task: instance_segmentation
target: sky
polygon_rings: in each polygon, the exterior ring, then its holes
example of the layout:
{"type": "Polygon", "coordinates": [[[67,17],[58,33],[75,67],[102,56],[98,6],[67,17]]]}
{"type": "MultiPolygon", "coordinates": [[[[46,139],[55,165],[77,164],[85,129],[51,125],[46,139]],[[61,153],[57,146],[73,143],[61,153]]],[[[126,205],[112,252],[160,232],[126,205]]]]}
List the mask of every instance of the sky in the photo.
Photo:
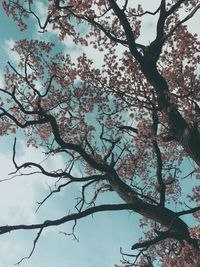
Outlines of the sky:
{"type": "MultiPolygon", "coordinates": [[[[137,241],[140,236],[141,231],[137,226],[139,217],[124,211],[119,212],[97,214],[88,218],[83,219],[78,222],[75,232],[79,241],[75,241],[72,236],[65,236],[59,231],[71,232],[72,224],[66,224],[59,227],[52,227],[44,231],[31,258],[22,262],[20,266],[25,267],[53,267],[57,266],[62,267],[74,267],[78,266],[85,267],[114,267],[114,265],[120,263],[120,246],[126,252],[130,252],[130,247],[137,241]]],[[[56,198],[52,198],[36,213],[35,211],[37,207],[36,201],[41,200],[49,191],[48,185],[52,184],[51,180],[38,175],[16,177],[12,180],[5,182],[1,180],[11,177],[7,175],[15,170],[12,161],[12,148],[14,140],[14,135],[0,138],[0,161],[1,165],[0,182],[0,225],[8,224],[27,223],[34,223],[44,221],[48,216],[48,219],[58,218],[68,212],[67,205],[73,205],[75,191],[79,188],[73,187],[67,192],[62,192],[57,194],[56,198]]],[[[16,63],[18,59],[17,54],[10,52],[15,40],[26,38],[44,38],[48,40],[57,40],[57,35],[50,30],[45,36],[38,33],[36,24],[32,23],[26,32],[19,32],[17,26],[10,18],[6,17],[0,6],[0,87],[4,87],[3,80],[3,69],[7,61],[16,63]]],[[[11,267],[23,257],[29,254],[32,248],[32,243],[37,232],[31,231],[19,231],[0,236],[0,267],[11,267]]],[[[22,134],[20,131],[17,135],[17,162],[33,161],[40,162],[42,158],[43,149],[27,148],[22,134]]],[[[81,48],[74,45],[69,41],[64,40],[62,47],[64,51],[69,51],[74,58],[83,51],[94,59],[94,64],[99,65],[102,59],[100,55],[97,57],[96,52],[88,48],[81,48]]],[[[153,18],[149,16],[144,23],[143,38],[141,41],[145,44],[151,41],[152,37],[155,33],[153,26],[153,18]]],[[[57,169],[65,164],[62,157],[58,156],[46,162],[46,166],[57,169]]],[[[41,18],[45,16],[45,9],[44,2],[37,0],[37,7],[41,18]]],[[[194,18],[189,26],[192,30],[200,34],[196,17],[194,18]]],[[[158,0],[148,1],[147,7],[154,11],[154,5],[157,6],[158,0]]],[[[111,194],[106,196],[106,201],[118,201],[111,194]]],[[[143,5],[144,0],[139,1],[143,5]]]]}

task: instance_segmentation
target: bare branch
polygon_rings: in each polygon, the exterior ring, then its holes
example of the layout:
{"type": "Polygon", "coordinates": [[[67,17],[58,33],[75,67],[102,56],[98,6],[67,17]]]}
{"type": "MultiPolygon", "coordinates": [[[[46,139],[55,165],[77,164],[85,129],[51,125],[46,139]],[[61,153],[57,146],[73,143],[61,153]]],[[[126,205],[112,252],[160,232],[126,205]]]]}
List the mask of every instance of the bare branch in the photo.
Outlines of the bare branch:
{"type": "Polygon", "coordinates": [[[41,201],[37,201],[38,206],[36,210],[37,213],[38,211],[43,204],[54,194],[60,192],[60,191],[63,187],[67,187],[69,185],[74,181],[71,180],[67,182],[58,186],[57,189],[50,191],[50,193],[41,201]]]}
{"type": "Polygon", "coordinates": [[[35,249],[36,245],[43,230],[43,228],[41,228],[37,234],[36,238],[35,238],[33,243],[33,247],[29,255],[25,257],[23,257],[20,261],[15,264],[15,265],[19,265],[20,263],[26,259],[30,259],[30,258],[32,255],[35,249]]]}
{"type": "Polygon", "coordinates": [[[79,242],[79,239],[76,237],[75,232],[75,228],[77,224],[77,220],[75,220],[74,223],[72,230],[72,232],[70,233],[68,233],[61,231],[58,233],[64,234],[66,236],[73,236],[73,240],[77,240],[75,241],[79,242]]]}
{"type": "Polygon", "coordinates": [[[150,15],[155,15],[159,12],[160,8],[160,5],[154,12],[148,11],[142,12],[144,13],[134,14],[135,17],[141,17],[147,14],[150,15]]]}
{"type": "Polygon", "coordinates": [[[185,0],[178,0],[167,12],[167,16],[171,15],[171,14],[175,12],[173,11],[175,11],[180,7],[182,3],[184,3],[185,0]]]}
{"type": "Polygon", "coordinates": [[[153,123],[152,127],[153,135],[153,140],[152,140],[154,151],[156,155],[157,163],[157,168],[156,172],[158,184],[159,184],[160,200],[160,205],[164,206],[165,204],[165,197],[166,187],[164,182],[163,181],[162,173],[163,163],[162,159],[161,152],[156,139],[157,135],[158,123],[158,116],[156,111],[154,111],[153,114],[153,123]]]}

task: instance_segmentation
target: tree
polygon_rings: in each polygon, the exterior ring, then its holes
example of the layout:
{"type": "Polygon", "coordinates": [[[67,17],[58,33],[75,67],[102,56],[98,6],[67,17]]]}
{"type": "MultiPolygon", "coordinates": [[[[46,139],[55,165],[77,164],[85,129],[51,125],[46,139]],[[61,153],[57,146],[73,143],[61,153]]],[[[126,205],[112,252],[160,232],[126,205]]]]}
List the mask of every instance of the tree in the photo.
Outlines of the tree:
{"type": "Polygon", "coordinates": [[[49,1],[47,19],[42,23],[34,8],[34,1],[3,1],[3,6],[7,14],[12,16],[22,31],[27,28],[26,20],[34,16],[43,34],[50,28],[59,32],[59,39],[71,38],[75,44],[82,46],[90,46],[103,55],[104,61],[101,67],[97,68],[86,54],[79,55],[74,63],[70,56],[56,51],[55,44],[38,40],[21,40],[15,43],[14,50],[19,54],[20,60],[17,67],[9,62],[5,72],[5,88],[0,89],[5,100],[1,104],[1,135],[14,132],[19,128],[23,128],[29,144],[45,147],[47,155],[54,157],[56,154],[63,153],[67,163],[63,170],[47,171],[41,164],[29,162],[19,165],[16,158],[16,139],[13,148],[13,161],[17,173],[28,167],[36,168],[41,174],[58,179],[58,187],[39,203],[39,207],[55,193],[75,182],[81,185],[82,191],[75,208],[77,211],[56,220],[47,220],[40,224],[22,225],[8,225],[0,227],[1,234],[21,229],[39,229],[38,234],[34,242],[34,247],[44,228],[73,221],[77,222],[81,218],[99,212],[115,210],[128,210],[141,215],[141,227],[149,226],[144,239],[133,245],[132,249],[139,251],[132,261],[124,258],[124,264],[130,266],[152,266],[154,260],[159,256],[167,262],[176,262],[175,256],[189,248],[198,258],[198,236],[192,236],[188,225],[181,219],[183,215],[196,215],[200,209],[197,204],[199,200],[198,186],[193,187],[193,194],[188,199],[193,207],[186,207],[185,201],[179,201],[180,194],[185,190],[184,181],[193,177],[198,177],[200,163],[199,100],[199,74],[198,67],[200,46],[198,36],[189,32],[186,24],[196,13],[200,7],[197,0],[158,1],[158,8],[154,11],[146,10],[130,1],[117,1],[113,0],[101,1],[49,1]],[[140,43],[142,20],[147,16],[156,17],[156,37],[147,45],[140,43]],[[123,203],[97,205],[97,196],[107,192],[113,192],[119,196],[123,203]],[[181,173],[187,156],[195,162],[194,169],[183,177],[181,173]],[[176,213],[172,207],[177,202],[180,210],[176,213]],[[87,195],[88,191],[94,193],[89,201],[87,195]],[[73,174],[76,168],[80,170],[78,175],[73,174]]]}
{"type": "MultiPolygon", "coordinates": [[[[178,266],[196,266],[198,267],[199,265],[200,260],[198,251],[194,250],[188,244],[181,248],[181,249],[177,255],[172,255],[174,256],[170,257],[165,256],[163,266],[169,266],[167,267],[178,266]]],[[[195,227],[197,228],[193,229],[193,234],[196,235],[196,238],[199,234],[199,227],[195,227]]]]}

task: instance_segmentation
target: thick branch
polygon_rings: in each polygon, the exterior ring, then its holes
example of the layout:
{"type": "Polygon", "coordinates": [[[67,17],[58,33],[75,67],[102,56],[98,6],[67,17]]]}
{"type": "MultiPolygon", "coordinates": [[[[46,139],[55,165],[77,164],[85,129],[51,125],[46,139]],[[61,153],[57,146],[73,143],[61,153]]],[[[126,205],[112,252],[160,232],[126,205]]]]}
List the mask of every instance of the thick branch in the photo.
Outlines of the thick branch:
{"type": "Polygon", "coordinates": [[[168,127],[169,125],[170,134],[185,150],[194,161],[200,166],[200,133],[196,125],[188,125],[187,123],[178,110],[177,106],[170,103],[170,95],[168,85],[166,81],[158,71],[156,66],[151,64],[150,58],[146,57],[144,62],[141,66],[144,74],[149,82],[154,88],[157,94],[157,98],[158,104],[159,109],[162,113],[167,119],[168,127]]]}
{"type": "MultiPolygon", "coordinates": [[[[163,235],[160,235],[152,239],[139,243],[134,244],[131,249],[133,250],[138,249],[144,248],[145,250],[149,248],[151,246],[158,243],[159,242],[167,238],[168,238],[172,237],[172,234],[169,232],[165,232],[163,233],[161,234],[163,235]]],[[[175,239],[175,235],[173,235],[173,239],[174,237],[175,239]]]]}
{"type": "Polygon", "coordinates": [[[194,213],[198,211],[200,211],[200,207],[194,207],[196,208],[192,208],[188,210],[182,211],[176,213],[178,217],[179,216],[182,216],[188,214],[194,213]]]}
{"type": "MultiPolygon", "coordinates": [[[[146,210],[145,216],[154,220],[159,220],[155,216],[162,218],[162,224],[164,220],[166,225],[168,225],[169,231],[167,231],[166,238],[170,236],[179,240],[185,240],[190,243],[194,242],[190,237],[187,227],[182,220],[176,217],[175,213],[167,209],[156,206],[138,201],[132,204],[120,204],[102,205],[86,209],[86,210],[77,213],[73,213],[65,216],[59,219],[53,220],[48,220],[38,224],[26,225],[23,224],[19,225],[6,225],[0,227],[0,234],[4,234],[12,231],[21,230],[29,230],[45,228],[52,226],[57,226],[67,222],[77,220],[101,211],[107,211],[132,210],[141,214],[142,214],[141,210],[146,210]],[[150,216],[150,214],[153,215],[154,216],[150,216]],[[146,214],[149,213],[149,216],[146,214]]],[[[166,236],[162,235],[162,239],[166,236]]]]}
{"type": "Polygon", "coordinates": [[[166,0],[161,0],[160,11],[159,20],[158,18],[157,27],[157,35],[155,41],[156,42],[157,42],[163,37],[164,31],[164,26],[166,18],[166,11],[165,7],[166,3],[166,0]]]}
{"type": "Polygon", "coordinates": [[[115,0],[109,0],[110,6],[113,10],[116,15],[119,19],[124,30],[124,32],[126,36],[129,47],[129,48],[131,52],[138,61],[141,62],[142,60],[142,56],[139,51],[138,51],[136,46],[135,39],[132,29],[123,10],[120,9],[115,0]]]}
{"type": "Polygon", "coordinates": [[[128,204],[111,204],[105,205],[107,204],[103,205],[102,205],[90,208],[81,212],[69,214],[59,219],[53,220],[47,220],[42,223],[37,224],[25,225],[24,224],[18,225],[10,225],[0,226],[0,235],[3,234],[13,231],[18,230],[29,230],[45,228],[52,226],[57,226],[65,223],[71,221],[77,220],[93,214],[98,212],[107,211],[132,210],[132,205],[128,204]]]}

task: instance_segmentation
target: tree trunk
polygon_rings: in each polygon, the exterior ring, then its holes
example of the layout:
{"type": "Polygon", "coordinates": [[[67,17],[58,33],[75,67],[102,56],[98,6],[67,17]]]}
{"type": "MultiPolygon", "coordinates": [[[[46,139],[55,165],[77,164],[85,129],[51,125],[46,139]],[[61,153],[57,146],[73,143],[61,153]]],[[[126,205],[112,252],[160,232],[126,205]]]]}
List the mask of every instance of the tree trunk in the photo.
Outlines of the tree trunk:
{"type": "Polygon", "coordinates": [[[170,94],[167,82],[158,71],[155,64],[150,64],[149,61],[144,61],[146,62],[141,63],[141,67],[142,71],[150,84],[154,87],[157,95],[158,107],[161,112],[167,119],[168,124],[170,133],[173,137],[184,149],[191,158],[195,161],[198,166],[200,166],[200,133],[196,125],[189,125],[182,116],[178,110],[178,107],[174,104],[170,102],[170,94]]]}

